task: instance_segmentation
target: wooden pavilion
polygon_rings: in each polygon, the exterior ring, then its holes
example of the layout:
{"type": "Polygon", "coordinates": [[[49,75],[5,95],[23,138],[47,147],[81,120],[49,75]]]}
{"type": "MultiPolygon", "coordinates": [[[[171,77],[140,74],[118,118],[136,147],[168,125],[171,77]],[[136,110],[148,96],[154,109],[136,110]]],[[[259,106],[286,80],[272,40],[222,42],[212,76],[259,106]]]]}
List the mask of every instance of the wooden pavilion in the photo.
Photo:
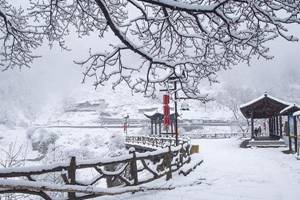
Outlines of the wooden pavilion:
{"type": "Polygon", "coordinates": [[[175,113],[173,113],[170,115],[170,119],[171,125],[170,124],[171,129],[170,132],[163,132],[162,130],[164,114],[163,114],[159,112],[156,112],[152,113],[144,113],[145,116],[150,119],[151,125],[151,135],[155,135],[170,134],[176,134],[174,133],[175,117],[175,113]]]}
{"type": "Polygon", "coordinates": [[[271,96],[266,93],[260,97],[240,106],[240,109],[242,113],[247,119],[251,119],[251,138],[254,139],[260,139],[255,136],[254,131],[254,119],[268,119],[269,134],[269,138],[267,139],[279,139],[282,135],[282,118],[280,114],[280,111],[289,106],[290,104],[271,96]]]}
{"type": "Polygon", "coordinates": [[[297,129],[297,123],[296,116],[293,116],[293,114],[300,110],[300,107],[295,104],[292,104],[281,111],[280,114],[282,116],[286,116],[287,118],[287,134],[289,142],[289,151],[292,152],[296,152],[297,150],[297,129]]]}

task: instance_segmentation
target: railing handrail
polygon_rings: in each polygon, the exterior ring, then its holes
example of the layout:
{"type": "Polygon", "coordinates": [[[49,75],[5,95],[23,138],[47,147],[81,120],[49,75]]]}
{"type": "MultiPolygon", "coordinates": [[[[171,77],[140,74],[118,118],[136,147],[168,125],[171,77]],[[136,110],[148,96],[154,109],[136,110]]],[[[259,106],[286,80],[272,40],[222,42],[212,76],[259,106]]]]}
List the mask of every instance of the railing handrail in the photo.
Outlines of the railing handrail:
{"type": "MultiPolygon", "coordinates": [[[[57,163],[48,165],[39,166],[21,167],[0,168],[0,178],[5,177],[15,177],[31,175],[38,175],[46,173],[63,171],[64,170],[68,170],[70,163],[68,162],[59,162],[61,163],[57,163]]],[[[76,162],[76,169],[81,169],[93,167],[96,165],[99,166],[114,164],[117,164],[130,161],[133,157],[131,154],[125,154],[127,155],[123,155],[115,157],[111,157],[96,159],[91,159],[87,160],[79,161],[76,162]]],[[[148,157],[161,156],[168,152],[168,147],[165,147],[155,151],[150,152],[140,153],[136,153],[136,159],[147,159],[148,157]]],[[[171,146],[171,150],[172,152],[176,152],[180,150],[182,148],[186,147],[187,143],[183,143],[182,145],[174,147],[175,146],[171,146]]],[[[130,137],[132,136],[127,136],[130,137]]]]}

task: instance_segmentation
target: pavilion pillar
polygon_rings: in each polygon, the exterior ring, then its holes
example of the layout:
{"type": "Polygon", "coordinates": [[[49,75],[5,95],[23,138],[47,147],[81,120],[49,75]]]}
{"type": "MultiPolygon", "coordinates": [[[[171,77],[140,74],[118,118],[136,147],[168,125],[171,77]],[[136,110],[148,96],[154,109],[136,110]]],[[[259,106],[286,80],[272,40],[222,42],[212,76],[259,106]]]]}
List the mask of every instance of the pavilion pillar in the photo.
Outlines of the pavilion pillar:
{"type": "Polygon", "coordinates": [[[269,137],[271,134],[271,126],[272,126],[271,122],[271,118],[268,119],[269,129],[269,137]]]}
{"type": "Polygon", "coordinates": [[[276,119],[273,115],[273,135],[276,135],[276,119]]]}
{"type": "Polygon", "coordinates": [[[280,135],[279,132],[279,117],[277,116],[275,117],[276,121],[276,135],[279,136],[280,135]]]}
{"type": "Polygon", "coordinates": [[[155,135],[157,135],[157,120],[155,120],[155,135]]]}
{"type": "Polygon", "coordinates": [[[272,122],[272,118],[269,118],[269,136],[271,136],[272,132],[272,125],[273,127],[272,122]]]}
{"type": "Polygon", "coordinates": [[[254,139],[254,125],[253,112],[251,115],[251,139],[254,139]]]}
{"type": "Polygon", "coordinates": [[[271,122],[272,120],[272,135],[274,135],[274,129],[275,131],[274,127],[275,123],[274,125],[274,118],[273,116],[271,122]]]}
{"type": "Polygon", "coordinates": [[[153,135],[153,128],[154,130],[153,123],[154,123],[152,119],[151,120],[151,135],[153,135]]]}
{"type": "Polygon", "coordinates": [[[296,116],[293,117],[294,123],[294,138],[295,142],[294,140],[295,148],[295,152],[297,152],[298,147],[297,132],[297,121],[296,116]]]}
{"type": "Polygon", "coordinates": [[[288,131],[287,135],[288,133],[289,145],[289,150],[291,153],[292,149],[292,144],[291,133],[291,129],[295,128],[294,127],[290,127],[290,120],[289,122],[290,118],[288,115],[288,127],[287,125],[288,129],[287,131],[288,131]]]}
{"type": "Polygon", "coordinates": [[[280,115],[279,120],[280,128],[279,126],[280,137],[282,137],[282,115],[281,117],[280,115]]]}
{"type": "Polygon", "coordinates": [[[159,120],[158,126],[158,130],[160,136],[161,134],[161,120],[159,120]]]}

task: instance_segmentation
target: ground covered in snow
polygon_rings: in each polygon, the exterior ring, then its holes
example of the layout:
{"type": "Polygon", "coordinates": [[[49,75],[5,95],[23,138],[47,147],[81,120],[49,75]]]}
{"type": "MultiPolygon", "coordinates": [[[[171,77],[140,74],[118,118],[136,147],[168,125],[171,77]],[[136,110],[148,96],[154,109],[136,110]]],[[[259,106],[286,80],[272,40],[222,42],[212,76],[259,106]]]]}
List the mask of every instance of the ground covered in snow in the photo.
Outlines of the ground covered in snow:
{"type": "Polygon", "coordinates": [[[112,200],[120,199],[129,200],[152,200],[156,199],[171,200],[230,200],[240,199],[245,200],[295,200],[300,198],[300,160],[296,160],[295,156],[282,153],[285,148],[253,148],[243,149],[239,147],[241,140],[237,139],[219,139],[215,140],[193,140],[192,143],[200,145],[200,153],[196,155],[198,160],[200,156],[204,159],[204,163],[189,175],[186,177],[177,175],[171,181],[165,182],[164,179],[154,182],[148,185],[163,186],[175,186],[176,189],[169,191],[128,194],[119,196],[99,198],[99,199],[112,200]]]}
{"type": "Polygon", "coordinates": [[[105,156],[109,156],[112,154],[122,154],[125,148],[124,144],[125,136],[121,128],[72,128],[46,128],[40,127],[26,128],[20,127],[11,129],[4,126],[0,126],[0,167],[12,167],[27,166],[48,164],[60,162],[70,159],[71,156],[76,156],[78,160],[83,160],[97,158],[105,156]]]}

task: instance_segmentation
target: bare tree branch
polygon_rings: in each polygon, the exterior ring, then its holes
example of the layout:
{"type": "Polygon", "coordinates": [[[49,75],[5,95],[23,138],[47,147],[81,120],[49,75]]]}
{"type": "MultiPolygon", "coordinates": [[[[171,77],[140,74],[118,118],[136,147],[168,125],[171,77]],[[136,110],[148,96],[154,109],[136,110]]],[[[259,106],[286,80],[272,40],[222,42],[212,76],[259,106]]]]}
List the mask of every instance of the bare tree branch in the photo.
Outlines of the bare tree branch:
{"type": "MultiPolygon", "coordinates": [[[[209,100],[207,94],[201,94],[200,89],[201,84],[205,81],[212,83],[216,82],[216,75],[221,70],[225,70],[241,62],[250,63],[252,57],[273,58],[268,53],[267,43],[277,37],[281,37],[289,41],[298,41],[296,37],[289,35],[287,25],[300,23],[300,0],[294,0],[200,0],[196,1],[192,0],[93,0],[89,1],[77,0],[50,0],[44,1],[30,0],[31,7],[25,21],[20,24],[26,24],[30,18],[37,32],[43,33],[51,45],[56,41],[63,49],[68,49],[64,39],[75,28],[79,37],[87,36],[94,32],[98,33],[100,39],[105,39],[104,32],[113,32],[120,44],[109,47],[104,51],[97,53],[90,52],[90,57],[83,61],[75,61],[83,68],[84,80],[88,77],[94,78],[96,87],[109,81],[113,81],[113,87],[125,82],[134,92],[142,92],[147,96],[153,96],[159,85],[163,84],[172,76],[177,75],[180,85],[180,89],[186,96],[198,99],[204,102],[209,100]],[[187,78],[180,77],[175,71],[184,71],[188,74],[187,78]]],[[[19,23],[8,23],[7,19],[12,20],[2,8],[0,15],[0,23],[9,27],[5,29],[5,35],[20,36],[12,33],[11,28],[19,23]]],[[[33,43],[37,45],[28,46],[25,50],[35,48],[40,43],[33,43]]],[[[7,53],[5,59],[16,58],[16,54],[9,57],[7,53]]],[[[0,41],[6,41],[5,37],[1,37],[0,41]]],[[[21,37],[20,41],[28,41],[21,37]]],[[[27,25],[18,30],[26,29],[27,25]]],[[[8,67],[13,65],[8,63],[8,67]]],[[[4,47],[8,46],[5,42],[4,47]]]]}

